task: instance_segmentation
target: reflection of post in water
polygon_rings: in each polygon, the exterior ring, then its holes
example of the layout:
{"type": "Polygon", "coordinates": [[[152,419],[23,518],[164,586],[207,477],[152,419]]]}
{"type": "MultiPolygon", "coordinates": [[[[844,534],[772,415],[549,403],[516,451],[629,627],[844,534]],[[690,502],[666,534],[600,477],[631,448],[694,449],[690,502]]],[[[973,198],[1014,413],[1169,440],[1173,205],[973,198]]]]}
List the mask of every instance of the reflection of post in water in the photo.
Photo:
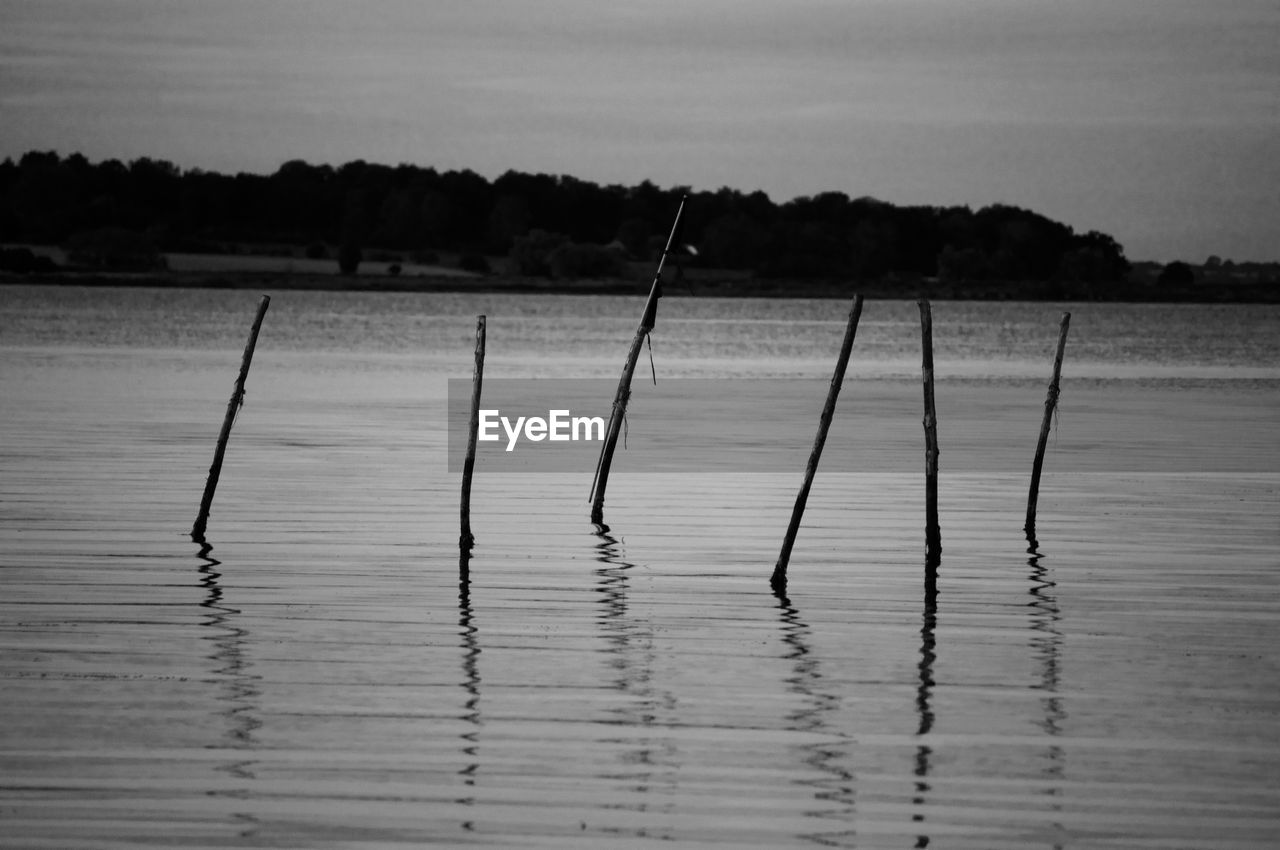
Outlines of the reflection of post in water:
{"type": "MultiPolygon", "coordinates": [[[[918,716],[917,737],[922,739],[931,732],[935,721],[935,715],[932,705],[932,692],[935,685],[934,666],[936,660],[937,590],[937,580],[940,556],[932,551],[927,557],[925,568],[924,607],[918,668],[918,684],[916,698],[916,708],[918,716]]],[[[916,778],[913,805],[923,807],[926,803],[926,796],[931,787],[928,780],[931,769],[932,748],[922,742],[917,745],[914,772],[916,778]]],[[[916,848],[928,847],[929,835],[923,833],[917,836],[916,848]]],[[[912,815],[913,822],[923,824],[925,817],[922,811],[912,815]]]]}
{"type": "MultiPolygon", "coordinates": [[[[207,637],[214,645],[214,651],[207,657],[215,663],[214,674],[225,683],[225,694],[219,699],[231,704],[220,714],[230,721],[227,736],[230,746],[238,748],[250,748],[257,745],[252,733],[262,724],[254,715],[257,709],[254,699],[260,695],[256,685],[258,677],[249,673],[250,664],[245,657],[243,644],[248,632],[235,624],[235,619],[241,612],[222,603],[223,591],[219,582],[221,575],[215,568],[222,563],[209,555],[213,547],[204,543],[198,556],[202,562],[199,571],[202,577],[200,582],[207,592],[206,599],[199,604],[206,610],[206,619],[200,624],[215,632],[207,637]]],[[[234,774],[252,778],[252,774],[233,771],[234,774]]]]}
{"type": "MultiPolygon", "coordinates": [[[[652,684],[655,656],[652,631],[648,623],[633,616],[629,609],[629,572],[636,566],[622,558],[619,541],[608,533],[607,528],[597,524],[596,560],[602,565],[594,572],[599,580],[602,610],[597,619],[607,642],[608,663],[615,675],[611,686],[627,696],[613,712],[619,715],[619,725],[623,728],[653,729],[660,710],[674,711],[676,699],[670,692],[657,692],[652,684]]],[[[647,735],[638,742],[638,748],[627,756],[626,763],[636,765],[635,773],[626,775],[635,782],[631,790],[643,794],[651,792],[655,784],[663,785],[665,800],[675,800],[674,762],[676,747],[669,739],[657,740],[647,735]],[[655,773],[663,772],[655,783],[655,773]]],[[[671,839],[672,835],[640,829],[634,833],[640,837],[671,839]]],[[[643,802],[633,808],[637,811],[649,811],[651,806],[643,802]]],[[[669,812],[675,804],[667,802],[656,811],[669,812]]]]}
{"type": "MultiPolygon", "coordinates": [[[[207,658],[213,662],[213,677],[222,684],[222,692],[216,699],[226,705],[218,714],[228,722],[224,736],[226,748],[251,750],[258,746],[253,734],[263,723],[258,718],[257,698],[261,695],[256,684],[259,677],[249,672],[251,665],[246,658],[244,645],[248,632],[235,623],[240,611],[224,604],[219,571],[220,561],[211,557],[212,546],[201,539],[198,557],[202,562],[199,568],[200,584],[206,591],[206,598],[199,604],[207,612],[200,625],[210,631],[204,638],[212,642],[213,649],[207,658]]],[[[252,780],[257,759],[238,759],[214,769],[239,779],[252,780]]],[[[244,812],[235,814],[236,819],[248,825],[241,833],[242,838],[252,836],[258,828],[257,818],[244,812]]]]}
{"type": "MultiPolygon", "coordinates": [[[[462,652],[462,676],[461,686],[465,694],[464,712],[460,718],[469,726],[461,736],[463,741],[462,752],[468,763],[459,773],[465,787],[465,795],[457,801],[464,806],[475,806],[475,789],[479,767],[479,734],[482,724],[480,708],[480,678],[478,664],[480,650],[470,597],[470,585],[468,571],[469,551],[464,550],[460,560],[461,574],[459,585],[459,630],[462,652]]],[[[474,821],[468,820],[461,825],[465,831],[474,831],[474,821]]]]}
{"type": "MultiPolygon", "coordinates": [[[[1047,569],[1041,562],[1043,556],[1038,550],[1038,543],[1033,534],[1028,532],[1028,559],[1031,603],[1029,602],[1032,635],[1031,647],[1040,669],[1040,682],[1036,687],[1044,692],[1041,703],[1044,716],[1039,725],[1052,738],[1060,737],[1066,716],[1062,698],[1059,693],[1063,636],[1059,626],[1061,615],[1055,591],[1056,584],[1049,578],[1047,569]]],[[[1048,747],[1045,777],[1055,781],[1063,779],[1065,752],[1060,745],[1053,743],[1048,747]]],[[[1060,796],[1061,788],[1052,787],[1046,792],[1055,798],[1060,796]]],[[[1055,802],[1052,808],[1059,811],[1062,804],[1055,802]]]]}
{"type": "Polygon", "coordinates": [[[809,628],[782,588],[776,588],[783,640],[787,648],[785,658],[792,662],[792,674],[785,680],[788,691],[802,698],[802,706],[787,716],[790,729],[799,732],[842,738],[838,744],[823,741],[802,746],[805,764],[814,770],[816,778],[802,780],[799,784],[812,787],[814,799],[830,808],[805,812],[808,817],[832,820],[842,827],[831,831],[807,833],[798,837],[822,846],[852,846],[857,832],[852,826],[855,812],[855,775],[840,763],[849,742],[844,734],[828,724],[828,715],[839,708],[839,696],[822,691],[818,658],[812,653],[809,628]]]}

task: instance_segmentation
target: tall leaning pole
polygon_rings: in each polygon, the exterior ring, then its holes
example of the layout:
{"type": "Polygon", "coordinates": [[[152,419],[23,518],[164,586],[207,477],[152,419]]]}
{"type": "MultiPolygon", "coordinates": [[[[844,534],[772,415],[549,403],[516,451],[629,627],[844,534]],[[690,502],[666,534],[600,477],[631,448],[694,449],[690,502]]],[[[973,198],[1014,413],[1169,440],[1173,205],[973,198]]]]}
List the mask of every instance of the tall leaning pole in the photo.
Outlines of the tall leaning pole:
{"type": "Polygon", "coordinates": [[[922,298],[918,302],[921,319],[922,347],[923,425],[925,435],[926,485],[926,563],[931,568],[936,567],[941,558],[941,542],[938,509],[938,465],[939,451],[937,435],[937,420],[934,389],[934,373],[931,308],[928,299],[922,298]]]}
{"type": "Polygon", "coordinates": [[[460,530],[459,547],[464,553],[468,553],[475,542],[470,523],[470,502],[479,426],[479,412],[481,400],[487,329],[487,320],[485,315],[478,315],[477,322],[472,390],[468,429],[468,441],[463,465],[460,502],[460,530]]]}
{"type": "Polygon", "coordinates": [[[843,381],[863,306],[863,296],[859,294],[854,297],[844,337],[830,384],[825,404],[820,416],[818,428],[805,471],[801,487],[794,503],[792,516],[770,581],[775,593],[784,594],[787,584],[787,568],[802,517],[825,443],[843,381]]]}
{"type": "Polygon", "coordinates": [[[1060,333],[1046,399],[1043,419],[1033,463],[1024,529],[1029,538],[1034,539],[1036,522],[1038,494],[1047,442],[1060,393],[1060,379],[1071,315],[1070,312],[1064,312],[1060,324],[1060,333]]]}
{"type": "Polygon", "coordinates": [[[270,302],[270,296],[262,295],[243,356],[239,374],[232,393],[217,442],[214,457],[207,480],[198,515],[191,532],[192,540],[203,543],[212,502],[218,482],[231,429],[244,398],[246,381],[260,329],[270,302]]]}
{"type": "Polygon", "coordinates": [[[646,303],[643,315],[630,346],[612,406],[610,419],[596,469],[590,499],[592,503],[591,522],[597,525],[603,525],[603,507],[608,477],[614,452],[629,401],[631,382],[640,351],[646,338],[656,325],[657,300],[661,297],[661,278],[666,260],[674,245],[687,199],[685,194],[681,199],[666,245],[659,259],[657,268],[646,303]]]}

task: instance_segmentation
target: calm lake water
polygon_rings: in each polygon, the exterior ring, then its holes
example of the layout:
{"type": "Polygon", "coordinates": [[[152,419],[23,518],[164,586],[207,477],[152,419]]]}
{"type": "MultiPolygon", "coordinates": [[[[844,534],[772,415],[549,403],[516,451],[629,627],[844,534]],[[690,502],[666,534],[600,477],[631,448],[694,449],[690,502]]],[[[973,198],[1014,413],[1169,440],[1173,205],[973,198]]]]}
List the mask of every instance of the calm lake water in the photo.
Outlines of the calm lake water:
{"type": "MultiPolygon", "coordinates": [[[[808,453],[800,451],[794,472],[640,472],[619,448],[601,531],[588,522],[592,469],[507,475],[482,451],[473,493],[474,552],[467,582],[458,576],[458,474],[447,471],[447,379],[470,378],[476,314],[489,315],[486,378],[616,378],[642,308],[642,297],[277,293],[268,312],[201,551],[188,537],[259,294],[233,291],[0,287],[0,847],[709,846],[911,848],[1272,848],[1280,823],[1280,308],[1254,306],[934,303],[943,554],[934,595],[925,592],[918,310],[913,302],[867,302],[828,445],[791,560],[787,597],[768,585],[808,453]],[[1062,311],[1073,312],[1060,407],[1046,458],[1035,547],[1022,533],[1029,473],[1062,311]]],[[[811,404],[810,441],[843,332],[848,302],[664,298],[652,342],[656,387],[646,357],[636,375],[637,405],[684,379],[796,379],[785,405],[811,404]]],[[[639,409],[628,424],[631,441],[662,428],[639,409]]]]}

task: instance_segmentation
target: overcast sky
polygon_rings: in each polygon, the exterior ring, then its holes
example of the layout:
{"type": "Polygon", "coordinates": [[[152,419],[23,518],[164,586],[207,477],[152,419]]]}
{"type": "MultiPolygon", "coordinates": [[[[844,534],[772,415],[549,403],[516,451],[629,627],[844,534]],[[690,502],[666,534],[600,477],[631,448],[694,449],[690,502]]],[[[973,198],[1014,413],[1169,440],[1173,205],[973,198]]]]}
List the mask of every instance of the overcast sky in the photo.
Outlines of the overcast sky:
{"type": "Polygon", "coordinates": [[[507,169],[570,175],[602,183],[764,190],[777,202],[829,190],[905,204],[1016,204],[1085,230],[1097,229],[1117,237],[1131,259],[1280,259],[1280,0],[25,0],[0,0],[0,159],[35,149],[83,153],[91,159],[154,157],[188,168],[269,173],[291,158],[336,165],[353,160],[474,170],[493,180],[507,169]]]}

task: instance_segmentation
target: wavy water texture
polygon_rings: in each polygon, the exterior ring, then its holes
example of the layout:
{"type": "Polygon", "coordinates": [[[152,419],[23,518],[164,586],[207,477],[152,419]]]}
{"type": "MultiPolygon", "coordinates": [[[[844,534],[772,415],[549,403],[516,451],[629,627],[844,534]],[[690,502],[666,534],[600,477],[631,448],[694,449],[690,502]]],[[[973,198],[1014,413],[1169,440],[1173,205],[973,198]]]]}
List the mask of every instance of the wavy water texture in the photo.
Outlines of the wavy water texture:
{"type": "MultiPolygon", "coordinates": [[[[1280,457],[1272,438],[1280,401],[1280,312],[1273,309],[1074,305],[1059,417],[1047,454],[1035,541],[1022,532],[1028,478],[1060,305],[936,304],[942,557],[932,577],[924,565],[923,464],[914,304],[868,302],[829,445],[837,445],[815,480],[782,596],[768,584],[802,471],[641,473],[619,449],[602,528],[588,523],[591,469],[505,476],[478,462],[471,506],[476,548],[458,569],[458,476],[446,467],[445,380],[469,376],[475,313],[487,313],[494,377],[616,377],[641,299],[282,293],[272,300],[202,547],[187,539],[257,296],[235,292],[5,288],[0,315],[0,847],[14,847],[757,846],[1029,848],[1271,847],[1280,828],[1280,457]]],[[[653,338],[659,392],[667,378],[828,377],[848,305],[667,299],[653,338]]]]}

